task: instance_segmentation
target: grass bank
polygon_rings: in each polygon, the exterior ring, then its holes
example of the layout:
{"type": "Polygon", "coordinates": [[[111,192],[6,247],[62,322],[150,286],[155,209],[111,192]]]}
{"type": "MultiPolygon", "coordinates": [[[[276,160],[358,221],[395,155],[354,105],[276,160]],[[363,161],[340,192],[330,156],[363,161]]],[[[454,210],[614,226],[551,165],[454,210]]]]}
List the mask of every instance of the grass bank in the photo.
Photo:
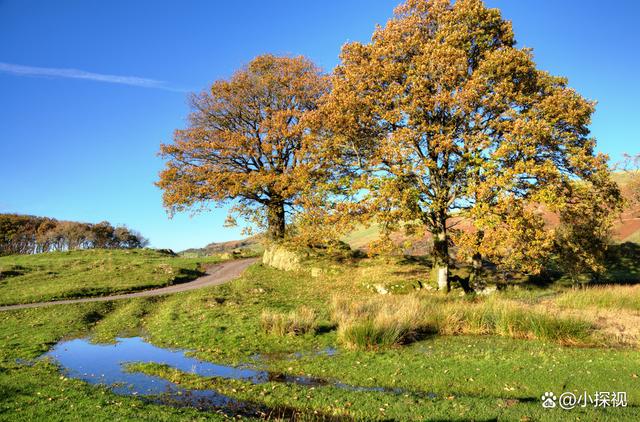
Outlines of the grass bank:
{"type": "Polygon", "coordinates": [[[64,252],[56,252],[31,255],[16,255],[0,257],[0,305],[5,305],[114,294],[167,286],[176,283],[191,280],[202,274],[202,265],[220,261],[218,257],[194,258],[175,257],[158,251],[146,249],[120,250],[107,250],[93,249],[64,252]]]}

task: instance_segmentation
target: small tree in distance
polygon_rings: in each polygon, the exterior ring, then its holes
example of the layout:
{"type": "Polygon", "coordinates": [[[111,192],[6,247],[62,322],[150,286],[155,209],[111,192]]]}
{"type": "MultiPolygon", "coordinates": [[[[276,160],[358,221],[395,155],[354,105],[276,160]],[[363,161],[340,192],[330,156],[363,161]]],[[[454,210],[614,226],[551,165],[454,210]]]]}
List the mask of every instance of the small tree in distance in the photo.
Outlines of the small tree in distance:
{"type": "Polygon", "coordinates": [[[318,101],[328,88],[328,81],[311,61],[303,57],[278,57],[271,55],[264,55],[256,58],[229,79],[216,81],[209,91],[191,97],[191,111],[188,128],[175,131],[174,143],[161,145],[161,156],[167,159],[166,167],[161,173],[157,184],[163,191],[164,206],[172,213],[188,209],[199,210],[211,203],[219,206],[230,202],[234,203],[228,221],[235,225],[234,215],[238,215],[261,227],[266,227],[269,239],[276,240],[285,238],[286,212],[294,210],[296,198],[313,180],[316,171],[305,145],[307,133],[305,122],[306,113],[317,108],[318,101]]]}

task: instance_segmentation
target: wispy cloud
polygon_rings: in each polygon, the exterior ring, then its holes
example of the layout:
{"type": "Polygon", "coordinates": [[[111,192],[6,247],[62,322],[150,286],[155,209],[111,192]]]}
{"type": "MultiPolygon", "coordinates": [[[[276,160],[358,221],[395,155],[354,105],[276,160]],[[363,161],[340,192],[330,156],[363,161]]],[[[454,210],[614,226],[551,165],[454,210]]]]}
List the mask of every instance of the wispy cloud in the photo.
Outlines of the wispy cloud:
{"type": "Polygon", "coordinates": [[[186,92],[186,90],[171,87],[164,81],[133,76],[125,76],[95,73],[77,69],[67,68],[51,68],[27,66],[0,62],[0,72],[21,76],[63,78],[82,79],[110,83],[166,90],[176,92],[186,92]]]}

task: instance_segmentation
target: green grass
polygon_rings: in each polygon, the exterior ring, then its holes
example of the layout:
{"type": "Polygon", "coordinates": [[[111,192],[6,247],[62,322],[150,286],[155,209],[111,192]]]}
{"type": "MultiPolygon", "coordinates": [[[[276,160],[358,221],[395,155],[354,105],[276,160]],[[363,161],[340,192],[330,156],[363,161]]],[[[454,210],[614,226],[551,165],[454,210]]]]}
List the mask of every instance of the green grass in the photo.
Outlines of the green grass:
{"type": "Polygon", "coordinates": [[[344,298],[379,298],[355,279],[352,267],[340,273],[316,278],[302,274],[290,274],[254,265],[239,279],[224,285],[164,297],[60,306],[0,313],[0,420],[220,420],[216,413],[149,405],[135,398],[117,396],[104,389],[61,377],[54,365],[41,362],[34,364],[15,359],[34,359],[62,338],[89,336],[98,341],[111,341],[118,335],[142,334],[156,345],[189,349],[199,358],[226,364],[252,363],[275,372],[339,381],[354,386],[372,386],[403,389],[402,393],[345,390],[331,385],[313,388],[276,382],[254,385],[247,382],[198,377],[158,365],[144,365],[134,368],[181,382],[182,387],[213,388],[232,397],[256,401],[271,407],[291,407],[299,410],[301,420],[314,420],[316,414],[340,415],[360,420],[595,420],[640,420],[640,351],[631,348],[591,347],[565,347],[539,333],[559,328],[517,316],[512,324],[523,324],[527,329],[539,330],[534,339],[517,339],[492,334],[478,335],[482,327],[496,325],[485,301],[475,303],[452,295],[444,297],[434,294],[422,299],[435,313],[448,306],[469,310],[465,318],[470,329],[457,335],[434,332],[401,346],[375,350],[352,350],[341,345],[331,310],[331,298],[337,294],[344,298]],[[565,392],[627,391],[630,407],[622,409],[579,408],[569,411],[542,409],[539,398],[544,391],[565,392]],[[266,310],[286,315],[304,305],[315,311],[318,330],[313,334],[277,337],[262,330],[261,315],[266,310]],[[332,357],[315,353],[328,347],[339,347],[339,353],[332,357]],[[255,353],[265,358],[253,360],[255,353]]]}
{"type": "Polygon", "coordinates": [[[425,310],[422,303],[414,296],[410,297],[384,296],[366,300],[351,300],[335,297],[332,303],[332,318],[338,327],[338,340],[348,348],[353,349],[373,350],[399,345],[408,340],[419,332],[429,330],[423,317],[425,310]]]}
{"type": "Polygon", "coordinates": [[[378,239],[380,235],[381,230],[379,224],[372,224],[371,226],[358,228],[347,235],[343,240],[347,243],[354,249],[364,248],[368,246],[371,242],[378,239]]]}
{"type": "Polygon", "coordinates": [[[26,255],[16,255],[0,257],[0,305],[4,305],[113,294],[166,286],[179,282],[191,280],[202,274],[201,264],[218,262],[218,257],[198,258],[194,259],[174,257],[150,249],[118,250],[102,250],[96,249],[26,255]]]}
{"type": "Polygon", "coordinates": [[[561,420],[633,420],[640,415],[638,408],[596,410],[588,408],[569,411],[541,409],[539,397],[544,391],[593,391],[598,388],[614,388],[637,395],[638,388],[633,376],[635,364],[624,359],[634,359],[634,355],[618,351],[611,354],[591,349],[565,349],[535,342],[472,337],[443,337],[401,348],[380,352],[343,352],[330,359],[310,357],[297,361],[282,361],[271,365],[273,369],[301,375],[320,375],[330,380],[339,380],[354,386],[384,387],[404,390],[398,394],[387,392],[351,392],[329,385],[312,389],[274,382],[256,386],[246,382],[194,376],[162,365],[137,365],[132,369],[154,375],[161,376],[190,388],[217,390],[240,399],[252,399],[256,397],[272,406],[286,406],[329,414],[349,416],[357,420],[528,420],[554,421],[561,420]]]}

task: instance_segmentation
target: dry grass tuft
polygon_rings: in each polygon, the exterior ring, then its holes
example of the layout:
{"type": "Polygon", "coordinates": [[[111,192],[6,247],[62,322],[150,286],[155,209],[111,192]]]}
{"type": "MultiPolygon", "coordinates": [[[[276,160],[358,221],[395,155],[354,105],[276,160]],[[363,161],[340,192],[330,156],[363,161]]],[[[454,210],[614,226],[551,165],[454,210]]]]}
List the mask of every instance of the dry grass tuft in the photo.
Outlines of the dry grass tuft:
{"type": "Polygon", "coordinates": [[[582,345],[591,343],[590,330],[593,328],[589,322],[573,317],[562,317],[519,305],[515,302],[493,299],[477,302],[459,301],[443,301],[437,297],[425,295],[404,295],[400,296],[383,296],[360,301],[334,298],[332,305],[333,320],[338,324],[338,338],[347,348],[368,350],[396,346],[413,340],[425,334],[454,335],[496,335],[514,338],[536,339],[554,342],[565,345],[582,345]]]}
{"type": "Polygon", "coordinates": [[[601,286],[569,291],[565,292],[556,299],[556,304],[563,307],[583,309],[588,308],[613,309],[640,311],[640,285],[632,286],[601,286]]]}
{"type": "Polygon", "coordinates": [[[369,350],[393,346],[401,344],[416,336],[420,329],[420,322],[424,311],[423,305],[417,298],[410,296],[390,296],[383,299],[378,298],[359,302],[334,298],[332,304],[332,318],[338,325],[338,337],[345,346],[352,349],[362,349],[369,350]]]}
{"type": "Polygon", "coordinates": [[[264,331],[270,334],[282,336],[287,335],[299,335],[307,333],[314,333],[318,327],[317,319],[317,315],[314,309],[304,306],[302,306],[288,313],[283,313],[266,310],[261,314],[261,326],[264,331]]]}

